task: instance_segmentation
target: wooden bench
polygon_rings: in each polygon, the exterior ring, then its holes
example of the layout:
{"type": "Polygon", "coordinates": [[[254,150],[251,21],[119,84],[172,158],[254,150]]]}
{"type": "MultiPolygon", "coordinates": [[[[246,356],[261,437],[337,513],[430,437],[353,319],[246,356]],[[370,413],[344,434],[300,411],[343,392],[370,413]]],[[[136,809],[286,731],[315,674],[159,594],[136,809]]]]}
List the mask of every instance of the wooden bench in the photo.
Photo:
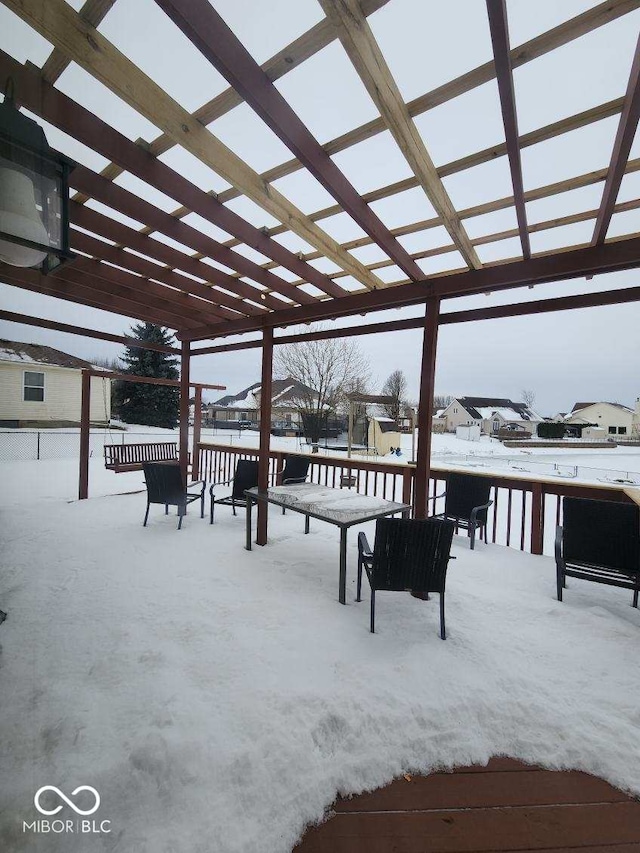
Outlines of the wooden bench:
{"type": "Polygon", "coordinates": [[[117,473],[142,470],[143,463],[150,462],[178,462],[178,449],[177,442],[151,442],[147,443],[104,445],[105,468],[117,473]]]}

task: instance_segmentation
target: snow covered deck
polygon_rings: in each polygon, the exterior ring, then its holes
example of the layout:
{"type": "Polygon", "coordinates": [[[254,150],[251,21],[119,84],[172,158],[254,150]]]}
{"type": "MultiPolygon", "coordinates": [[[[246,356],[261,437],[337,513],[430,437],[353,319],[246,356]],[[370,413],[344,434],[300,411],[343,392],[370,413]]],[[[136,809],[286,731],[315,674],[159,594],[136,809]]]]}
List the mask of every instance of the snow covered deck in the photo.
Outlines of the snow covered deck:
{"type": "MultiPolygon", "coordinates": [[[[289,853],[309,824],[320,820],[337,796],[372,791],[401,775],[485,763],[494,755],[509,756],[547,768],[584,770],[636,795],[640,794],[640,667],[637,655],[640,621],[629,592],[573,581],[562,605],[555,601],[554,561],[482,542],[471,553],[464,537],[455,540],[447,587],[447,642],[438,639],[438,601],[422,602],[403,594],[379,595],[377,634],[368,631],[368,602],[354,604],[356,536],[349,541],[347,607],[338,606],[335,579],[339,537],[334,527],[315,523],[306,537],[300,515],[271,512],[270,537],[277,546],[244,551],[244,518],[221,510],[213,527],[191,510],[180,533],[159,507],[143,529],[144,494],[109,496],[68,503],[59,496],[63,462],[39,467],[40,482],[28,478],[26,466],[3,465],[2,516],[3,584],[0,607],[10,615],[2,627],[3,766],[0,835],[6,850],[40,849],[22,831],[22,820],[35,820],[34,791],[46,784],[69,792],[79,785],[95,786],[103,799],[97,817],[111,820],[111,841],[124,850],[289,853]]],[[[105,837],[47,836],[47,853],[104,849],[105,837]]]]}

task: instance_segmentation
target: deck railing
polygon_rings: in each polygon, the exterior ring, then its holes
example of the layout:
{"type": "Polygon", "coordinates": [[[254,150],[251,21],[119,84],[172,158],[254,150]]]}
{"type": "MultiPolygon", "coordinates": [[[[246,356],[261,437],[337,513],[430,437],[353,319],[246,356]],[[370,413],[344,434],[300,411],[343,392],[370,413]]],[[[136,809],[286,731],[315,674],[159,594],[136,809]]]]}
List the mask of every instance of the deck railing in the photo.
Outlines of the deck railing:
{"type": "MultiPolygon", "coordinates": [[[[562,497],[569,496],[624,502],[631,502],[622,486],[612,486],[580,484],[562,477],[538,477],[492,473],[432,464],[432,474],[428,486],[428,495],[435,498],[444,492],[450,472],[458,471],[490,479],[494,487],[492,494],[493,503],[489,510],[487,530],[487,541],[538,554],[553,554],[555,529],[561,518],[562,497]]],[[[337,488],[352,488],[362,494],[414,504],[416,484],[415,467],[408,464],[396,464],[384,460],[366,461],[354,456],[350,459],[271,450],[269,454],[270,460],[269,475],[271,485],[278,483],[278,473],[284,468],[285,456],[303,456],[311,461],[308,481],[337,488]]],[[[255,459],[259,456],[256,448],[200,443],[198,447],[199,477],[212,482],[232,479],[237,459],[255,459]]],[[[444,500],[429,500],[430,514],[443,510],[444,500]]]]}

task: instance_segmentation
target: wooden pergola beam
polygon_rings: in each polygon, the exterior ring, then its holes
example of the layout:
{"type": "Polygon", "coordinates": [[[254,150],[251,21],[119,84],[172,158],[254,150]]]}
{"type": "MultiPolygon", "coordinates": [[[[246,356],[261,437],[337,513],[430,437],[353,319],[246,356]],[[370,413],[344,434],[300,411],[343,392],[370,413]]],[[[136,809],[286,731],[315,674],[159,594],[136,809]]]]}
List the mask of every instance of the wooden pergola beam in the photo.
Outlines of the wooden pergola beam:
{"type": "MultiPolygon", "coordinates": [[[[144,235],[122,223],[88,207],[69,201],[70,222],[79,227],[134,250],[167,265],[169,269],[158,268],[160,273],[171,277],[172,285],[216,304],[224,306],[244,315],[254,315],[265,312],[266,307],[279,308],[284,304],[270,295],[264,296],[265,307],[260,306],[260,291],[246,283],[199,261],[192,260],[189,256],[159,241],[144,235]],[[236,296],[225,294],[202,282],[198,282],[180,275],[181,271],[223,288],[236,296]],[[250,299],[258,305],[248,304],[244,299],[250,299]]],[[[124,258],[121,266],[129,266],[124,258]]],[[[73,234],[74,241],[80,238],[73,234]]]]}
{"type": "MultiPolygon", "coordinates": [[[[170,311],[175,310],[183,319],[183,323],[188,326],[194,326],[201,322],[198,317],[205,315],[214,318],[211,322],[222,323],[229,316],[238,319],[239,314],[224,313],[224,309],[217,310],[207,302],[166,285],[129,271],[120,265],[116,268],[109,263],[103,263],[94,252],[100,252],[103,243],[86,235],[78,233],[83,252],[89,250],[93,257],[78,256],[72,265],[66,264],[63,269],[53,272],[48,278],[60,278],[67,272],[74,271],[90,278],[91,283],[115,293],[117,288],[124,288],[132,297],[153,309],[163,307],[170,311]]],[[[142,271],[155,265],[138,257],[142,271]]],[[[113,249],[115,259],[119,253],[130,255],[122,250],[113,249]]]]}
{"type": "MultiPolygon", "coordinates": [[[[207,257],[238,271],[238,275],[245,276],[299,304],[313,303],[314,298],[240,254],[232,250],[195,228],[179,220],[111,181],[79,164],[70,175],[70,185],[85,192],[90,197],[148,226],[148,232],[157,231],[193,249],[203,257],[207,257]]],[[[253,287],[254,297],[260,293],[253,287]]],[[[278,301],[276,306],[281,307],[282,303],[278,301]]]]}
{"type": "MultiPolygon", "coordinates": [[[[157,0],[155,1],[210,63],[216,68],[298,159],[354,220],[411,279],[422,278],[422,271],[369,206],[365,204],[350,182],[318,142],[248,51],[207,0],[157,0]]],[[[343,260],[329,257],[345,269],[343,260]]]]}
{"type": "MultiPolygon", "coordinates": [[[[335,31],[325,18],[274,55],[261,66],[271,81],[276,81],[327,46],[336,38],[335,31]]],[[[196,110],[193,114],[194,118],[206,126],[229,112],[242,103],[242,98],[231,86],[196,110]]],[[[174,140],[163,132],[148,145],[150,153],[158,157],[175,146],[174,140]]],[[[385,5],[390,0],[362,0],[363,12],[368,16],[385,5]]],[[[112,161],[103,170],[101,175],[111,182],[125,170],[112,161]]],[[[80,193],[73,197],[75,202],[84,203],[90,198],[90,194],[80,193]]]]}
{"type": "Polygon", "coordinates": [[[525,259],[530,258],[531,254],[526,212],[519,140],[519,135],[508,26],[506,0],[486,0],[497,79],[513,190],[513,195],[523,255],[525,259]]]}
{"type": "Polygon", "coordinates": [[[319,0],[324,12],[334,25],[345,50],[405,159],[464,259],[471,269],[481,268],[481,262],[466,233],[453,204],[438,174],[435,166],[402,98],[400,91],[372,32],[360,8],[358,0],[319,0]]]}
{"type": "MultiPolygon", "coordinates": [[[[519,143],[521,149],[545,141],[620,113],[623,105],[623,98],[618,98],[568,117],[520,136],[519,143]]],[[[438,167],[437,171],[440,179],[495,160],[507,154],[506,143],[499,143],[438,167]]],[[[362,198],[368,203],[381,200],[417,187],[419,181],[413,176],[383,187],[365,193],[362,198]]],[[[341,212],[339,206],[333,205],[309,214],[310,218],[316,221],[333,216],[341,212]]],[[[267,230],[271,238],[288,231],[287,226],[279,225],[267,230]]],[[[224,244],[230,247],[237,244],[233,239],[224,244]]],[[[226,202],[225,193],[220,193],[219,200],[226,202]]],[[[443,224],[438,216],[437,225],[443,224]]]]}
{"type": "Polygon", "coordinates": [[[335,300],[302,309],[285,309],[263,318],[257,323],[250,320],[234,321],[215,327],[203,327],[200,332],[189,332],[180,336],[193,341],[253,331],[269,326],[275,327],[335,318],[359,313],[400,307],[423,302],[430,296],[451,298],[581,277],[637,267],[640,262],[640,237],[636,236],[595,246],[583,246],[559,252],[534,256],[529,259],[485,265],[483,269],[428,277],[421,281],[373,292],[353,294],[348,300],[335,300]]]}
{"type": "MultiPolygon", "coordinates": [[[[611,305],[640,302],[640,287],[632,287],[618,290],[554,298],[446,313],[440,313],[439,325],[448,325],[483,320],[488,320],[611,305]]],[[[424,317],[419,317],[400,320],[332,329],[325,329],[315,332],[285,335],[274,338],[274,345],[285,345],[317,340],[337,339],[418,329],[424,327],[424,317]]],[[[216,354],[260,348],[261,343],[258,339],[250,341],[202,347],[191,351],[191,356],[216,354]]]]}
{"type": "Polygon", "coordinates": [[[31,292],[40,293],[101,310],[165,326],[175,331],[183,324],[185,328],[189,328],[189,320],[173,308],[168,312],[156,307],[150,307],[130,292],[124,296],[114,289],[106,291],[99,286],[93,287],[94,281],[88,277],[84,277],[84,285],[63,277],[42,274],[39,270],[13,267],[6,264],[0,264],[0,281],[31,292]]]}
{"type": "Polygon", "coordinates": [[[354,277],[368,288],[382,287],[383,283],[354,258],[341,250],[338,244],[277,190],[264,184],[259,175],[144,73],[99,32],[88,24],[63,0],[48,0],[45,7],[40,0],[3,0],[10,8],[45,38],[62,50],[83,68],[151,122],[168,134],[187,151],[239,189],[253,201],[281,222],[286,221],[297,235],[320,250],[342,268],[349,270],[354,277]]]}
{"type": "Polygon", "coordinates": [[[70,233],[72,249],[95,258],[93,268],[90,258],[79,258],[74,266],[91,270],[93,274],[115,283],[131,287],[140,292],[140,297],[155,301],[159,298],[183,307],[193,315],[203,314],[215,317],[220,321],[237,319],[242,316],[255,316],[247,312],[235,312],[201,298],[198,283],[172,272],[132,253],[106,243],[90,235],[73,229],[70,233]],[[154,279],[162,284],[154,283],[148,279],[154,279]],[[100,260],[107,262],[101,265],[100,260]]]}
{"type": "Polygon", "coordinates": [[[48,121],[109,160],[117,161],[129,172],[174,199],[250,247],[272,259],[329,295],[343,296],[347,293],[330,279],[260,230],[251,225],[211,195],[200,189],[148,152],[144,147],[133,142],[83,107],[43,80],[39,69],[29,63],[22,65],[0,49],[0,83],[3,87],[6,79],[12,77],[19,92],[19,101],[33,113],[48,121]]]}
{"type": "MultiPolygon", "coordinates": [[[[640,0],[606,0],[600,4],[511,50],[511,68],[517,68],[609,23],[640,8],[640,0]]],[[[495,64],[490,61],[418,97],[407,103],[409,114],[413,118],[477,88],[495,78],[495,64]]],[[[384,132],[387,128],[383,118],[377,118],[326,143],[324,147],[328,155],[333,155],[384,132]]],[[[302,163],[294,159],[277,166],[262,174],[264,181],[271,182],[286,176],[302,168],[302,163]]],[[[242,194],[233,188],[220,194],[220,200],[226,202],[242,194]]]]}
{"type": "MultiPolygon", "coordinates": [[[[97,28],[114,4],[116,0],[87,0],[78,13],[80,17],[92,26],[97,28]]],[[[55,47],[42,68],[42,73],[45,80],[52,84],[56,82],[70,63],[69,58],[61,51],[55,47]]]]}
{"type": "Polygon", "coordinates": [[[599,244],[604,242],[611,219],[618,194],[640,118],[640,36],[637,43],[621,115],[614,143],[613,150],[600,208],[594,229],[592,244],[599,244]]]}
{"type": "Polygon", "coordinates": [[[84,327],[72,325],[18,313],[0,310],[0,320],[19,324],[39,327],[74,335],[107,341],[128,347],[135,346],[141,348],[169,354],[179,354],[180,350],[174,347],[135,339],[127,336],[117,335],[84,327]]]}

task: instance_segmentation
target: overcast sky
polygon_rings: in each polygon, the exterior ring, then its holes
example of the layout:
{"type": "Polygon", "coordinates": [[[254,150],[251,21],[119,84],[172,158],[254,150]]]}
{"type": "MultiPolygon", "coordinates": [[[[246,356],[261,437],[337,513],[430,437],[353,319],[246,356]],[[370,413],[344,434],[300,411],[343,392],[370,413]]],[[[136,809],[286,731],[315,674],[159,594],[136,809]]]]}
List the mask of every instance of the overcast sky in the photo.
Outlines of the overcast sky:
{"type": "MultiPolygon", "coordinates": [[[[523,388],[536,392],[536,408],[545,416],[568,410],[576,400],[612,400],[632,405],[640,393],[640,305],[634,304],[443,326],[439,333],[436,389],[443,394],[520,398],[523,388]]],[[[392,0],[368,19],[406,101],[412,99],[493,58],[484,0],[454,0],[445,4],[411,0],[392,0]]],[[[623,95],[640,29],[640,10],[635,12],[514,71],[520,134],[524,133],[623,95]]],[[[151,0],[118,0],[99,28],[105,36],[191,112],[226,88],[226,83],[151,0]]],[[[322,144],[378,116],[374,105],[337,41],[279,80],[276,85],[322,144]]],[[[437,166],[505,140],[495,81],[415,118],[417,126],[437,166]]],[[[317,0],[213,0],[213,4],[258,62],[263,62],[324,17],[317,0]]],[[[618,120],[616,115],[550,141],[525,148],[522,154],[525,191],[608,166],[618,120]]],[[[287,148],[244,104],[211,124],[209,129],[259,172],[291,158],[287,148]]],[[[410,170],[388,132],[335,155],[334,159],[359,192],[367,192],[410,176],[410,170]]],[[[132,139],[157,137],[160,131],[76,65],[70,66],[55,85],[132,139]]],[[[392,369],[404,370],[413,400],[417,399],[422,337],[418,330],[358,338],[371,366],[370,391],[377,392],[392,369]]],[[[117,333],[125,333],[133,320],[0,285],[0,302],[5,309],[117,333]]],[[[630,271],[498,294],[445,301],[443,312],[640,285],[638,272],[630,271]]],[[[514,47],[596,4],[583,0],[507,0],[511,42],[514,47]]],[[[458,210],[512,194],[507,158],[503,157],[443,180],[458,210]]],[[[234,393],[259,379],[259,349],[193,359],[193,379],[224,384],[234,393]]],[[[120,355],[122,348],[107,343],[0,321],[1,338],[44,343],[85,358],[120,355]]],[[[20,60],[43,65],[51,46],[4,7],[0,5],[0,48],[20,60]]],[[[530,224],[599,207],[602,183],[526,205],[530,224]]],[[[423,191],[415,189],[372,204],[379,217],[391,228],[435,215],[423,191]]],[[[307,214],[333,203],[329,194],[310,176],[301,171],[275,182],[277,187],[307,214]]],[[[174,147],[160,158],[205,190],[223,191],[229,184],[189,154],[174,147]]],[[[590,241],[592,220],[530,235],[533,252],[590,241]]],[[[108,161],[42,121],[50,144],[98,172],[108,161]]],[[[464,221],[473,238],[517,226],[512,209],[464,221]]],[[[116,182],[170,212],[181,205],[126,173],[116,182]]],[[[440,228],[398,238],[411,253],[449,243],[447,232],[440,228]]],[[[343,243],[364,234],[344,213],[318,224],[343,243]]],[[[487,262],[518,255],[519,240],[506,240],[477,247],[480,259],[487,262]]],[[[242,197],[228,205],[257,226],[276,224],[274,218],[242,197]]],[[[416,307],[337,321],[340,326],[420,316],[424,310],[416,307]]],[[[640,232],[640,210],[614,215],[608,236],[640,232]]],[[[417,261],[426,274],[464,265],[458,253],[417,261]]],[[[637,199],[640,188],[640,171],[624,177],[618,201],[637,199]]],[[[229,236],[193,214],[185,221],[222,240],[229,236]]],[[[277,238],[293,251],[311,251],[302,239],[288,233],[277,238]]],[[[369,246],[353,253],[366,264],[383,258],[381,249],[369,246]]],[[[396,267],[378,271],[386,282],[404,278],[396,267]]],[[[245,246],[237,249],[260,263],[265,258],[245,246]]],[[[91,201],[89,205],[130,224],[129,220],[91,201]]],[[[329,261],[313,263],[328,274],[337,268],[329,261]]],[[[640,138],[637,134],[630,158],[640,157],[640,138]]],[[[290,280],[296,278],[279,267],[275,272],[290,280]]]]}

